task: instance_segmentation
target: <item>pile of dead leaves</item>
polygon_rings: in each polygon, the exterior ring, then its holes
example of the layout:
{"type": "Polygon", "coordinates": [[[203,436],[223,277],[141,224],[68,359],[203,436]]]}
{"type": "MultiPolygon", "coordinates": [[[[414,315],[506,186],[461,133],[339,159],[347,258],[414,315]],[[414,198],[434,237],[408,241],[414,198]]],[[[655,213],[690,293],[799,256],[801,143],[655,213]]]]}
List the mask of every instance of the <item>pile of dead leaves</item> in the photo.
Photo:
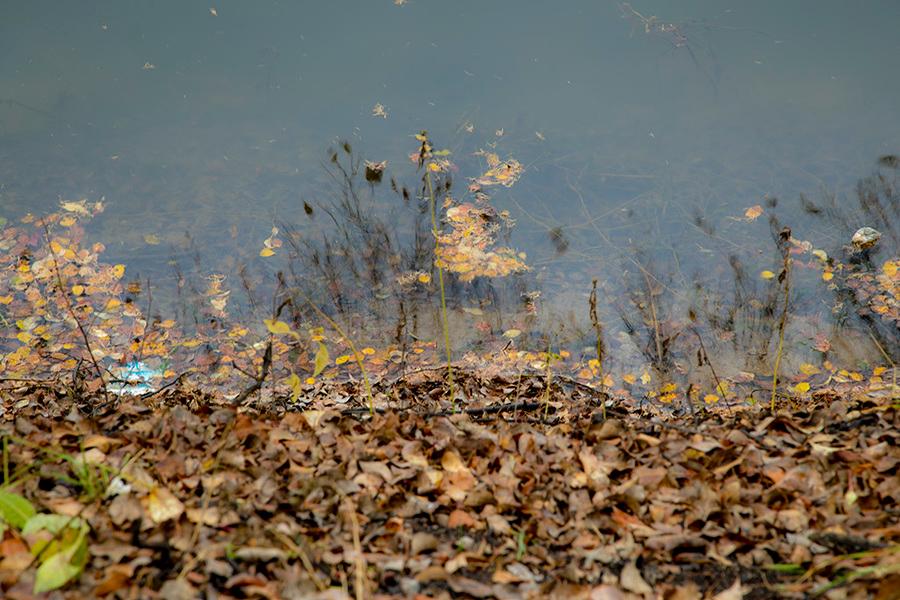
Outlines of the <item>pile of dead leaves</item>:
{"type": "MultiPolygon", "coordinates": [[[[89,556],[82,575],[54,594],[58,597],[159,598],[594,598],[770,598],[774,597],[897,598],[900,591],[898,411],[890,401],[846,397],[785,408],[773,415],[757,408],[679,419],[619,410],[602,417],[598,407],[586,400],[566,411],[524,411],[466,414],[428,415],[412,410],[371,416],[325,409],[267,415],[180,390],[143,400],[119,397],[115,405],[89,411],[51,389],[2,390],[5,490],[23,496],[42,511],[80,517],[90,525],[89,556]]],[[[0,544],[0,594],[7,598],[32,598],[34,574],[27,537],[8,527],[0,544]]]]}

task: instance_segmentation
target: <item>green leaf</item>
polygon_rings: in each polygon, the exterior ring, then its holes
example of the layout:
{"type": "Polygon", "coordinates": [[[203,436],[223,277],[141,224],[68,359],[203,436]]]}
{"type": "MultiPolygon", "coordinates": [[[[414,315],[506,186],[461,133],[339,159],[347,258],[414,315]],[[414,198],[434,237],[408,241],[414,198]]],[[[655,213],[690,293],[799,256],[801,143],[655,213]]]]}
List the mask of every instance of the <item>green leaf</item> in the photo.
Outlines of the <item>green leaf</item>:
{"type": "Polygon", "coordinates": [[[4,491],[0,491],[0,517],[7,523],[20,530],[28,520],[36,514],[36,510],[29,501],[20,495],[4,491]]]}
{"type": "Polygon", "coordinates": [[[35,576],[34,593],[37,594],[57,589],[61,587],[71,580],[79,576],[84,565],[73,564],[69,561],[78,547],[74,547],[65,551],[57,552],[43,561],[36,571],[35,576]]]}
{"type": "Polygon", "coordinates": [[[315,358],[313,377],[317,377],[326,367],[331,362],[327,348],[323,343],[319,343],[319,347],[316,353],[315,358]]]}
{"type": "MultiPolygon", "coordinates": [[[[88,534],[90,529],[86,522],[79,518],[71,521],[75,524],[68,528],[63,536],[55,543],[45,550],[41,563],[36,572],[35,577],[34,593],[40,593],[60,588],[69,581],[79,576],[83,570],[88,558],[88,534]]],[[[63,515],[48,515],[60,517],[69,520],[63,515]]]]}
{"type": "Polygon", "coordinates": [[[41,513],[32,516],[22,527],[22,535],[28,535],[45,530],[55,534],[67,526],[77,529],[84,523],[81,519],[59,514],[41,513]]]}

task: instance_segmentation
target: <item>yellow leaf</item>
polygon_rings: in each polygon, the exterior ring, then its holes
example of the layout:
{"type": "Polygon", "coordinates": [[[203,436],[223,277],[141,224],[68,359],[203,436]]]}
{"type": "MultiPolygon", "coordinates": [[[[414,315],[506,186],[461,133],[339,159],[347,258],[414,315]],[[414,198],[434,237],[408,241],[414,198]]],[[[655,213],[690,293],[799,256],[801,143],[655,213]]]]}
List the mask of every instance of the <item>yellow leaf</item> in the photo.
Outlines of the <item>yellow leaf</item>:
{"type": "Polygon", "coordinates": [[[616,384],[614,380],[610,374],[606,374],[603,379],[603,385],[607,387],[611,387],[616,384]]]}
{"type": "Polygon", "coordinates": [[[314,377],[308,377],[305,381],[305,382],[307,385],[311,385],[315,384],[316,381],[314,377]]]}
{"type": "Polygon", "coordinates": [[[164,487],[155,487],[142,501],[143,506],[147,514],[153,522],[158,524],[168,520],[176,519],[180,517],[184,511],[184,505],[174,494],[164,487]]]}
{"type": "Polygon", "coordinates": [[[29,343],[33,336],[29,332],[25,331],[21,331],[16,336],[19,341],[25,344],[29,343]]]}
{"type": "Polygon", "coordinates": [[[873,376],[877,377],[882,375],[887,369],[887,368],[883,366],[880,366],[873,369],[873,376]]]}
{"type": "Polygon", "coordinates": [[[361,350],[361,353],[368,356],[375,354],[375,350],[374,349],[370,347],[366,347],[361,350]]]}
{"type": "Polygon", "coordinates": [[[652,379],[651,376],[648,371],[645,370],[642,374],[641,376],[641,380],[642,384],[646,385],[650,383],[652,379]]]}
{"type": "Polygon", "coordinates": [[[64,227],[70,227],[76,223],[77,221],[74,217],[70,216],[67,216],[60,219],[60,225],[64,227]]]}
{"type": "Polygon", "coordinates": [[[300,379],[296,374],[292,372],[290,376],[284,380],[285,382],[291,390],[291,397],[292,401],[297,401],[302,391],[302,383],[300,379]]]}
{"type": "Polygon", "coordinates": [[[120,279],[124,276],[126,269],[125,264],[116,264],[113,268],[113,274],[115,278],[120,279]]]}
{"type": "Polygon", "coordinates": [[[338,356],[335,360],[335,364],[337,365],[341,365],[346,363],[350,360],[350,356],[348,355],[340,355],[342,356],[338,356]]]}
{"type": "Polygon", "coordinates": [[[662,394],[666,394],[674,392],[677,388],[677,385],[673,383],[669,383],[662,386],[660,390],[661,395],[662,394]]]}
{"type": "Polygon", "coordinates": [[[765,270],[760,273],[760,275],[762,278],[767,280],[771,279],[775,277],[775,275],[772,271],[768,270],[765,270]]]}
{"type": "Polygon", "coordinates": [[[799,368],[800,372],[807,376],[816,374],[820,372],[819,368],[809,363],[802,363],[799,368]]]}
{"type": "Polygon", "coordinates": [[[502,336],[509,339],[513,339],[516,338],[522,334],[521,330],[517,329],[509,329],[502,334],[502,336]]]}
{"type": "Polygon", "coordinates": [[[794,388],[795,391],[802,394],[808,392],[810,388],[810,384],[807,382],[800,382],[795,385],[794,388]]]}
{"type": "Polygon", "coordinates": [[[630,385],[634,385],[636,382],[636,378],[634,374],[627,374],[623,375],[623,380],[630,385]]]}
{"type": "Polygon", "coordinates": [[[896,260],[892,261],[889,260],[884,263],[883,268],[883,272],[890,278],[895,278],[900,270],[900,260],[896,260]]]}
{"type": "Polygon", "coordinates": [[[426,284],[430,283],[431,279],[431,275],[427,273],[420,273],[417,278],[420,283],[426,284]]]}
{"type": "Polygon", "coordinates": [[[11,303],[13,299],[13,295],[8,295],[6,296],[0,296],[0,304],[7,305],[11,303]]]}
{"type": "Polygon", "coordinates": [[[81,296],[84,292],[85,290],[84,286],[76,284],[72,286],[71,290],[73,295],[77,296],[81,296]]]}
{"type": "Polygon", "coordinates": [[[160,239],[157,235],[150,233],[152,234],[144,234],[143,238],[146,244],[151,245],[156,245],[160,244],[160,239]]]}
{"type": "Polygon", "coordinates": [[[826,262],[828,258],[826,252],[820,249],[814,249],[811,253],[823,262],[826,262]]]}
{"type": "Polygon", "coordinates": [[[323,371],[330,361],[327,348],[324,344],[320,343],[315,356],[313,377],[317,376],[323,371]]]}
{"type": "Polygon", "coordinates": [[[714,394],[706,394],[704,397],[704,402],[709,405],[717,403],[720,399],[718,395],[714,394]]]}
{"type": "Polygon", "coordinates": [[[86,199],[78,201],[64,201],[60,202],[60,207],[64,210],[86,216],[90,216],[90,212],[86,206],[86,199]]]}
{"type": "Polygon", "coordinates": [[[278,335],[288,335],[294,333],[288,324],[282,321],[276,320],[265,319],[264,323],[269,331],[273,334],[278,335]]]}
{"type": "Polygon", "coordinates": [[[834,278],[833,277],[834,275],[832,271],[826,269],[822,274],[822,279],[825,281],[829,281],[834,278]]]}
{"type": "Polygon", "coordinates": [[[112,310],[116,308],[122,304],[120,300],[114,298],[109,300],[106,306],[106,310],[112,310]]]}
{"type": "Polygon", "coordinates": [[[755,205],[745,210],[744,216],[750,221],[754,220],[764,213],[764,208],[760,205],[755,205]]]}
{"type": "Polygon", "coordinates": [[[259,255],[262,257],[269,257],[275,255],[275,251],[270,248],[266,247],[265,247],[260,251],[259,255]]]}

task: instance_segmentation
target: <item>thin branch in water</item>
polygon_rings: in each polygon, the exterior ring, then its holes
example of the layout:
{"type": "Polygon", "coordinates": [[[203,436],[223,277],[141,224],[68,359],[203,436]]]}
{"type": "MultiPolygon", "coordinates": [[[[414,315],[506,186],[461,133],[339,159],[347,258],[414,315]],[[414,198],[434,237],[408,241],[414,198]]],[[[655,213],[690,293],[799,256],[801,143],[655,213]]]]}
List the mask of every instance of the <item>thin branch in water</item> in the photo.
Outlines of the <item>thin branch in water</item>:
{"type": "Polygon", "coordinates": [[[94,368],[101,382],[101,387],[105,402],[109,404],[109,396],[107,388],[107,384],[102,370],[97,361],[90,342],[89,336],[77,314],[67,292],[67,289],[62,279],[59,263],[51,242],[49,226],[44,220],[42,223],[45,236],[45,240],[52,259],[59,294],[63,299],[70,317],[74,320],[79,331],[94,368]]]}

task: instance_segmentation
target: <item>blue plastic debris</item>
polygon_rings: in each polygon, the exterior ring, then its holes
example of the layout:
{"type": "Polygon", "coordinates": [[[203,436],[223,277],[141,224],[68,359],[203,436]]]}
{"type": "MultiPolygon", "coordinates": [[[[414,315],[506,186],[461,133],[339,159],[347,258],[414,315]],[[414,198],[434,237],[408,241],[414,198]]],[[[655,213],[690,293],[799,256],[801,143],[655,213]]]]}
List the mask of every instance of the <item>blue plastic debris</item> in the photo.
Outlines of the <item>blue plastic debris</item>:
{"type": "Polygon", "coordinates": [[[108,386],[108,390],[113,393],[119,394],[140,395],[153,392],[158,389],[153,382],[162,378],[163,374],[162,370],[154,368],[141,361],[132,361],[119,368],[112,370],[113,376],[117,379],[108,386]]]}

